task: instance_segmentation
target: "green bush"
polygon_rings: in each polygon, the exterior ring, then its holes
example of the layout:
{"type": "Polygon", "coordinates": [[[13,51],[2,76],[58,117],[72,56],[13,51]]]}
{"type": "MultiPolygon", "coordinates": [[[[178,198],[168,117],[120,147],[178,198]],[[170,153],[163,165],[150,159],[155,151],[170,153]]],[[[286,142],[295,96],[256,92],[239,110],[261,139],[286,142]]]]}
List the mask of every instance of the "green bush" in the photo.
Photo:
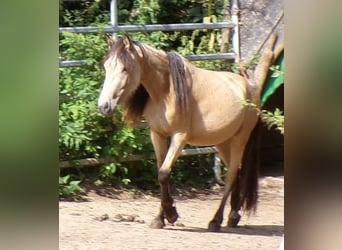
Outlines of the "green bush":
{"type": "Polygon", "coordinates": [[[96,103],[104,73],[99,64],[106,52],[107,48],[104,42],[102,34],[96,35],[88,35],[68,33],[63,33],[60,42],[61,51],[60,55],[63,60],[69,60],[86,59],[87,63],[87,67],[60,68],[60,72],[59,76],[60,80],[59,87],[60,96],[59,113],[59,134],[60,160],[75,159],[85,157],[98,157],[102,146],[97,144],[98,141],[103,141],[105,136],[105,126],[109,123],[97,112],[96,103]]]}
{"type": "Polygon", "coordinates": [[[67,175],[63,177],[59,177],[59,196],[63,198],[71,198],[79,196],[79,195],[84,193],[84,191],[79,185],[80,181],[70,181],[70,175],[67,175]]]}
{"type": "Polygon", "coordinates": [[[261,119],[266,125],[269,130],[273,128],[277,130],[282,134],[284,134],[284,116],[283,111],[282,111],[277,108],[273,111],[270,111],[263,109],[258,108],[256,105],[248,100],[243,100],[241,103],[242,105],[256,110],[260,116],[261,119]]]}

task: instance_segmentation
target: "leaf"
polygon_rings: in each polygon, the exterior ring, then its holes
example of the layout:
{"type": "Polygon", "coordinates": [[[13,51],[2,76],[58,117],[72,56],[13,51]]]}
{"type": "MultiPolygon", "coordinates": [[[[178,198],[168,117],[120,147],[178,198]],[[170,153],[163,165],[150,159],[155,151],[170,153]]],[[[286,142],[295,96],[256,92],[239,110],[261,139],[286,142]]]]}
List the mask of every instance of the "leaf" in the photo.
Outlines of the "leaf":
{"type": "Polygon", "coordinates": [[[65,175],[67,176],[61,177],[59,175],[59,182],[60,186],[62,184],[67,184],[70,177],[70,175],[65,175]]]}
{"type": "Polygon", "coordinates": [[[211,16],[208,16],[206,17],[203,18],[203,23],[211,23],[211,16]]]}
{"type": "Polygon", "coordinates": [[[209,41],[208,46],[209,51],[212,51],[214,49],[215,41],[215,36],[214,32],[211,32],[209,41]]]}
{"type": "Polygon", "coordinates": [[[213,23],[216,23],[217,22],[217,18],[216,15],[212,15],[210,16],[213,23]]]}
{"type": "Polygon", "coordinates": [[[126,185],[128,185],[131,181],[132,180],[126,178],[121,180],[123,184],[124,183],[126,185]]]}

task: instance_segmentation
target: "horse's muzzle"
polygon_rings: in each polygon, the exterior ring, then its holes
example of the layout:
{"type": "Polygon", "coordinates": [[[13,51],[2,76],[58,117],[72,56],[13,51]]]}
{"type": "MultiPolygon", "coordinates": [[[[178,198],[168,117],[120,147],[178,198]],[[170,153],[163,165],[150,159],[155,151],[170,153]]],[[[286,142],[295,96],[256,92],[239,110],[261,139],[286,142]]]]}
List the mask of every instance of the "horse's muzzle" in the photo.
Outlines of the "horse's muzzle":
{"type": "Polygon", "coordinates": [[[110,116],[113,114],[113,111],[109,102],[105,102],[104,104],[100,105],[98,105],[98,108],[101,114],[102,114],[109,117],[110,116]]]}
{"type": "Polygon", "coordinates": [[[119,98],[114,98],[116,99],[113,99],[105,101],[99,101],[98,104],[98,108],[101,114],[105,115],[103,116],[111,117],[113,114],[117,105],[119,98]]]}

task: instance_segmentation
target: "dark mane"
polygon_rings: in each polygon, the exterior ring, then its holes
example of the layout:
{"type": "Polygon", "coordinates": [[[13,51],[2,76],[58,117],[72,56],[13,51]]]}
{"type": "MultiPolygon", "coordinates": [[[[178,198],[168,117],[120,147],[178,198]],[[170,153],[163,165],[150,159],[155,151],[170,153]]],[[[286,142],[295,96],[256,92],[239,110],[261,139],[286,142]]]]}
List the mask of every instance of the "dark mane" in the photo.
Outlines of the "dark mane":
{"type": "Polygon", "coordinates": [[[169,67],[172,78],[175,93],[176,97],[176,109],[182,112],[184,111],[186,112],[187,111],[188,103],[188,86],[186,78],[185,66],[182,58],[179,54],[172,52],[168,52],[170,53],[167,53],[169,61],[169,67]]]}
{"type": "Polygon", "coordinates": [[[136,124],[142,116],[146,105],[150,97],[145,89],[141,83],[136,90],[131,96],[125,105],[126,112],[125,116],[125,120],[127,124],[127,125],[132,126],[136,125],[136,124]]]}
{"type": "MultiPolygon", "coordinates": [[[[116,55],[116,56],[125,66],[128,73],[132,73],[134,62],[130,56],[126,48],[125,49],[124,39],[121,39],[114,43],[114,44],[107,55],[104,59],[105,62],[109,57],[116,55]]],[[[138,53],[133,45],[135,45],[139,47],[144,55],[145,55],[145,49],[143,45],[139,42],[132,41],[127,35],[127,38],[130,43],[134,53],[138,53]]]]}

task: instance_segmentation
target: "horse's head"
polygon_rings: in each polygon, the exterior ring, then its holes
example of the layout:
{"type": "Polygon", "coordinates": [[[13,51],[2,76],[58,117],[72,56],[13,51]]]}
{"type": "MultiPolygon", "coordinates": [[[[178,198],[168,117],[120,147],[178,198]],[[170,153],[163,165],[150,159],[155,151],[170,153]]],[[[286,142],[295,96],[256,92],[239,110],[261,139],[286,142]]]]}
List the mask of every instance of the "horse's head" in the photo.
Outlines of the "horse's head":
{"type": "Polygon", "coordinates": [[[125,38],[116,42],[115,43],[112,39],[109,44],[111,48],[104,61],[104,66],[106,74],[105,79],[98,102],[98,108],[102,114],[108,116],[112,115],[118,103],[119,104],[123,104],[137,88],[140,82],[141,70],[139,63],[139,54],[135,48],[136,44],[127,37],[125,38]]]}

